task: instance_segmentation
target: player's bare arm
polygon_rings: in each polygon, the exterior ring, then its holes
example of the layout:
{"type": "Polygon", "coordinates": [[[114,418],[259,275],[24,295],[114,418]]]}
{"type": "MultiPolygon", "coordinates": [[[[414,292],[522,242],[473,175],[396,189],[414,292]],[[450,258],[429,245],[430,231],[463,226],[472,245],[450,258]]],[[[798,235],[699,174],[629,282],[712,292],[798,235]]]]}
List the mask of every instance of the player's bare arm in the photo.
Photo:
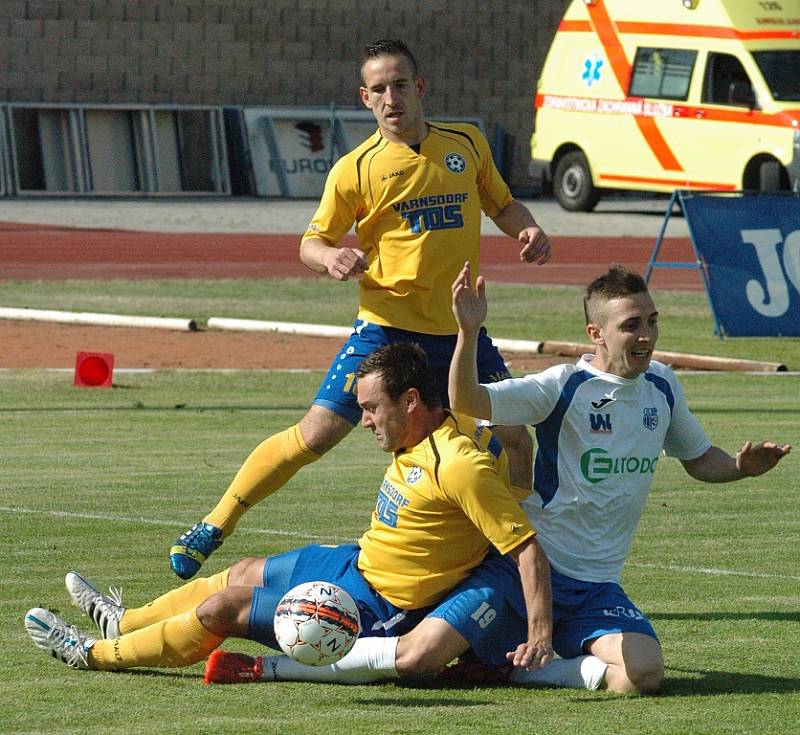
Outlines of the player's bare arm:
{"type": "Polygon", "coordinates": [[[538,543],[535,537],[531,537],[509,552],[518,565],[526,604],[528,623],[528,640],[518,645],[516,650],[506,653],[508,660],[516,666],[531,670],[544,666],[554,658],[552,646],[552,599],[549,562],[544,551],[538,543]]]}
{"type": "Polygon", "coordinates": [[[782,458],[790,452],[791,445],[781,445],[771,442],[761,442],[754,445],[749,440],[739,449],[734,457],[718,447],[714,446],[698,458],[681,462],[688,474],[695,479],[706,482],[728,482],[761,475],[774,468],[782,458]]]}
{"type": "Polygon", "coordinates": [[[521,246],[520,255],[520,261],[541,265],[547,262],[551,255],[551,249],[548,237],[538,224],[526,206],[517,200],[513,200],[510,204],[497,215],[493,220],[500,230],[509,236],[518,240],[521,246]]]}
{"type": "Polygon", "coordinates": [[[343,281],[348,280],[351,276],[356,277],[365,272],[368,266],[367,262],[362,251],[356,248],[331,246],[320,238],[309,238],[302,243],[300,249],[300,258],[304,265],[316,273],[326,273],[334,279],[343,281]]]}
{"type": "Polygon", "coordinates": [[[470,262],[466,262],[452,286],[452,308],[459,327],[459,331],[449,374],[448,391],[452,407],[456,410],[481,419],[489,419],[491,415],[491,404],[488,393],[479,383],[476,364],[477,342],[480,327],[487,315],[487,303],[485,293],[485,283],[483,277],[478,277],[475,288],[472,287],[470,262]]]}

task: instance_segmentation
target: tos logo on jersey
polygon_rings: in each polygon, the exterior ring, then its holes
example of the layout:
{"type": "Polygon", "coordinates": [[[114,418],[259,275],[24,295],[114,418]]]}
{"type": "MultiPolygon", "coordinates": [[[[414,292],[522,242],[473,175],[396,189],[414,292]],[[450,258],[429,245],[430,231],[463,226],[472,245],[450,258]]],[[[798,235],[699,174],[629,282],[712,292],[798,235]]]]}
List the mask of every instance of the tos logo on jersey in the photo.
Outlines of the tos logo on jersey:
{"type": "Polygon", "coordinates": [[[449,171],[458,174],[463,173],[467,167],[466,161],[463,156],[458,153],[452,152],[445,155],[444,162],[449,171]]]}

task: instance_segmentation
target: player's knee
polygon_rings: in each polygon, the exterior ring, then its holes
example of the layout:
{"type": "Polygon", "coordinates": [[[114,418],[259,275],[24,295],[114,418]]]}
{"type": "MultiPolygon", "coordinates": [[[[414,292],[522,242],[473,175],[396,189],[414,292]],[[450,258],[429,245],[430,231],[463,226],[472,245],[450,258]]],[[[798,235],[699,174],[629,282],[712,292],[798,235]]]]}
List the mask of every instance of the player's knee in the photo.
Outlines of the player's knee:
{"type": "Polygon", "coordinates": [[[395,667],[400,677],[416,677],[433,675],[439,672],[447,662],[442,662],[436,651],[420,642],[404,646],[398,646],[395,662],[395,667]]]}
{"type": "Polygon", "coordinates": [[[328,452],[344,439],[353,428],[353,424],[331,411],[316,406],[312,407],[299,423],[300,434],[306,447],[317,455],[322,455],[328,452]]]}
{"type": "Polygon", "coordinates": [[[658,691],[663,681],[664,673],[663,661],[654,659],[646,660],[626,661],[623,667],[615,672],[613,667],[609,667],[606,676],[606,684],[609,691],[624,694],[628,693],[653,694],[658,691]]]}
{"type": "Polygon", "coordinates": [[[241,560],[230,567],[228,578],[228,586],[257,586],[263,584],[263,573],[265,557],[248,557],[241,560]]]}
{"type": "Polygon", "coordinates": [[[427,617],[416,628],[399,639],[395,657],[395,668],[400,676],[415,677],[435,675],[448,663],[462,654],[469,647],[469,643],[445,620],[435,617],[427,617]]]}
{"type": "Polygon", "coordinates": [[[664,675],[664,668],[663,661],[658,660],[642,664],[627,670],[628,677],[637,691],[642,694],[652,694],[658,691],[663,681],[664,675]]]}
{"type": "Polygon", "coordinates": [[[246,631],[249,614],[251,590],[244,587],[230,587],[213,595],[200,604],[196,611],[198,619],[205,629],[217,636],[224,637],[234,636],[243,637],[246,631]]]}

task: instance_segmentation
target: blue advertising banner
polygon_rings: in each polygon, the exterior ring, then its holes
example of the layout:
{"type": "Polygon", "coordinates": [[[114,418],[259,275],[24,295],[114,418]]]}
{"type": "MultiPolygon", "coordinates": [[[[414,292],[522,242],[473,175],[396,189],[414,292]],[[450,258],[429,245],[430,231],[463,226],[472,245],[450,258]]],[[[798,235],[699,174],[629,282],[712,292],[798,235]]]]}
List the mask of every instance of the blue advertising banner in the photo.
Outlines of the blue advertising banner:
{"type": "Polygon", "coordinates": [[[766,195],[734,196],[683,193],[680,201],[695,248],[706,268],[708,294],[720,331],[728,336],[800,336],[800,195],[766,195]]]}

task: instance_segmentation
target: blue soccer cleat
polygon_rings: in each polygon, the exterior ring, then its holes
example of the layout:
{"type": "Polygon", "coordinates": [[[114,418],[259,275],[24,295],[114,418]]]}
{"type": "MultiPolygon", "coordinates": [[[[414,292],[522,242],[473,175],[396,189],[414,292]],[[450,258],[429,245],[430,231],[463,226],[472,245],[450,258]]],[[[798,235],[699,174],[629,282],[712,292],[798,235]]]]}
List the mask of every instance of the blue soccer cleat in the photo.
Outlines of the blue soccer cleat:
{"type": "Polygon", "coordinates": [[[195,575],[206,560],[223,542],[221,529],[204,522],[199,522],[177,539],[170,550],[170,565],[175,574],[183,579],[189,579],[195,575]]]}

